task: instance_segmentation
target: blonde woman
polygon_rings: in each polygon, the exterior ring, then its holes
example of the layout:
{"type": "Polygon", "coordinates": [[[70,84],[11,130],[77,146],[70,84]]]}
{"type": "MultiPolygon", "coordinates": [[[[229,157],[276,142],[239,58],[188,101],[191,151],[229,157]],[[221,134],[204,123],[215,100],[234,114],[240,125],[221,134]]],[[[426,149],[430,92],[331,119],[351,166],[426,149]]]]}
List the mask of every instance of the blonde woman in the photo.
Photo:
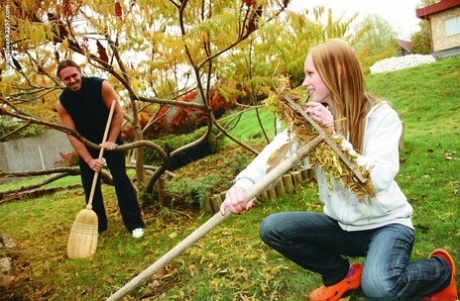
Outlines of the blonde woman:
{"type": "MultiPolygon", "coordinates": [[[[399,168],[399,140],[402,130],[401,122],[397,114],[388,103],[366,92],[363,74],[357,57],[351,47],[344,40],[334,39],[312,48],[306,58],[304,67],[305,73],[304,87],[309,91],[310,99],[304,109],[315,121],[327,127],[332,127],[336,134],[344,137],[342,149],[357,153],[356,163],[369,169],[376,196],[361,201],[339,181],[330,178],[321,166],[315,166],[320,199],[324,204],[323,213],[299,212],[286,212],[273,214],[265,218],[260,228],[260,236],[266,244],[304,268],[319,274],[322,278],[323,285],[311,292],[309,298],[313,301],[338,301],[346,292],[360,287],[366,297],[381,300],[396,300],[411,297],[426,297],[430,300],[457,300],[458,296],[456,286],[454,261],[447,251],[440,249],[433,251],[425,261],[409,262],[414,240],[414,228],[411,220],[413,209],[395,181],[399,168]],[[350,264],[347,257],[365,257],[364,265],[358,263],[350,264]]],[[[274,151],[291,139],[287,131],[278,135],[236,178],[221,207],[222,215],[228,210],[237,215],[252,208],[252,202],[245,199],[244,192],[266,174],[267,160],[274,151]]]]}

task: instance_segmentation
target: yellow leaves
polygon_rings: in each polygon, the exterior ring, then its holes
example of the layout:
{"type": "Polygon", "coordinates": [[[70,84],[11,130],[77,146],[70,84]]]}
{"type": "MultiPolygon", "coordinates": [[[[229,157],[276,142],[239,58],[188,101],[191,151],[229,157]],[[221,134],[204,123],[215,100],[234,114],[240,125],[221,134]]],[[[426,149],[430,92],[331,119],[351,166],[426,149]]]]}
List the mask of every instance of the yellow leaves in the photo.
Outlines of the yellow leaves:
{"type": "Polygon", "coordinates": [[[452,212],[447,212],[442,214],[436,213],[436,214],[438,218],[439,219],[443,221],[449,220],[450,219],[454,217],[454,213],[452,212]]]}
{"type": "MultiPolygon", "coordinates": [[[[9,76],[5,76],[5,74],[3,74],[2,79],[0,82],[0,91],[2,91],[2,96],[9,96],[12,92],[12,82],[9,76]]],[[[5,69],[2,65],[2,70],[6,70],[5,69]]]]}
{"type": "Polygon", "coordinates": [[[68,50],[69,48],[69,43],[67,39],[65,39],[61,44],[61,45],[64,50],[68,50]]]}
{"type": "Polygon", "coordinates": [[[204,31],[199,31],[198,35],[201,42],[202,41],[204,43],[208,43],[209,41],[209,33],[208,33],[204,31]]]}
{"type": "MultiPolygon", "coordinates": [[[[361,183],[354,175],[352,170],[340,159],[338,155],[327,143],[323,142],[314,149],[310,155],[311,163],[314,164],[321,165],[323,169],[327,172],[330,177],[342,182],[345,188],[357,195],[360,201],[364,201],[364,196],[375,196],[375,192],[370,177],[369,171],[362,167],[356,166],[356,168],[365,178],[370,179],[365,183],[361,183]]],[[[335,141],[339,147],[340,141],[335,141]]],[[[347,155],[350,160],[352,156],[347,155]]],[[[328,188],[332,190],[332,187],[328,188]]]]}
{"type": "Polygon", "coordinates": [[[134,91],[139,94],[143,94],[144,93],[146,89],[145,82],[142,80],[135,78],[133,78],[131,83],[134,91]]]}
{"type": "Polygon", "coordinates": [[[39,23],[35,24],[30,24],[32,23],[22,21],[18,21],[18,30],[13,32],[12,33],[11,41],[13,42],[27,40],[27,47],[31,48],[42,45],[44,40],[51,40],[53,35],[52,31],[52,27],[47,24],[43,24],[39,23]]]}

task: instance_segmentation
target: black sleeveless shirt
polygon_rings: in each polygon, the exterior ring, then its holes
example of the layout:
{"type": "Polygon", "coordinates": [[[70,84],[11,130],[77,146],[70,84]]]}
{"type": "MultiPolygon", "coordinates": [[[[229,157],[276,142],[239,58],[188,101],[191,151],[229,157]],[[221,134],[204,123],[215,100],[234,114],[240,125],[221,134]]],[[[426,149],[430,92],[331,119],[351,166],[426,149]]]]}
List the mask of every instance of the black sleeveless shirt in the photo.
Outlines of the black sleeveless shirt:
{"type": "MultiPolygon", "coordinates": [[[[104,79],[97,77],[81,77],[81,89],[77,93],[65,88],[59,98],[62,105],[70,115],[74,122],[77,131],[87,139],[97,144],[102,142],[104,132],[109,113],[109,109],[107,109],[102,99],[102,84],[104,79]]],[[[120,135],[116,141],[120,143],[120,135]]]]}

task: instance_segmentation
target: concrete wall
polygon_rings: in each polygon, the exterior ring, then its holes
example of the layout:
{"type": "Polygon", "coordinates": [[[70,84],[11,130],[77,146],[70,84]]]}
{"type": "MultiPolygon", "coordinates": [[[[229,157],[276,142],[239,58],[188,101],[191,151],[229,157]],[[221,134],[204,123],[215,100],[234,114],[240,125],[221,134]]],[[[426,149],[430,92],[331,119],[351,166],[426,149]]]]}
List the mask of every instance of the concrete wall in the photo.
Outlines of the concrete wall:
{"type": "Polygon", "coordinates": [[[63,153],[67,154],[73,152],[73,149],[68,141],[66,134],[55,130],[47,130],[45,134],[41,136],[21,139],[17,140],[0,143],[0,171],[29,171],[53,168],[59,166],[55,163],[63,158],[59,154],[63,153]]]}

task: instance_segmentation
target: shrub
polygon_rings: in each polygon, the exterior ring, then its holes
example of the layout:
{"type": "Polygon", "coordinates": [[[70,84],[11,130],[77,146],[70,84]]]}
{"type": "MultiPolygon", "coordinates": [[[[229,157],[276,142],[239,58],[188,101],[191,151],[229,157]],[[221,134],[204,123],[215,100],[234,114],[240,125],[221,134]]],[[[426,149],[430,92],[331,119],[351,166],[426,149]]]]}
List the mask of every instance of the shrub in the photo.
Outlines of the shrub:
{"type": "Polygon", "coordinates": [[[0,140],[3,142],[24,138],[31,137],[36,137],[45,134],[45,128],[41,126],[37,125],[32,125],[34,124],[24,126],[21,122],[13,122],[5,120],[2,117],[0,120],[0,137],[6,137],[0,140]],[[10,135],[14,130],[18,132],[16,132],[10,135]]]}
{"type": "MultiPolygon", "coordinates": [[[[193,161],[204,157],[215,152],[216,150],[213,143],[214,135],[211,135],[208,140],[180,154],[173,159],[170,166],[167,168],[170,170],[174,170],[183,166],[193,161]]],[[[203,135],[208,128],[204,127],[189,134],[177,135],[170,135],[162,137],[154,141],[158,145],[164,149],[168,153],[169,153],[183,146],[196,140],[203,135]]],[[[156,151],[150,148],[145,148],[144,155],[145,164],[154,165],[161,165],[162,159],[156,151]]]]}

